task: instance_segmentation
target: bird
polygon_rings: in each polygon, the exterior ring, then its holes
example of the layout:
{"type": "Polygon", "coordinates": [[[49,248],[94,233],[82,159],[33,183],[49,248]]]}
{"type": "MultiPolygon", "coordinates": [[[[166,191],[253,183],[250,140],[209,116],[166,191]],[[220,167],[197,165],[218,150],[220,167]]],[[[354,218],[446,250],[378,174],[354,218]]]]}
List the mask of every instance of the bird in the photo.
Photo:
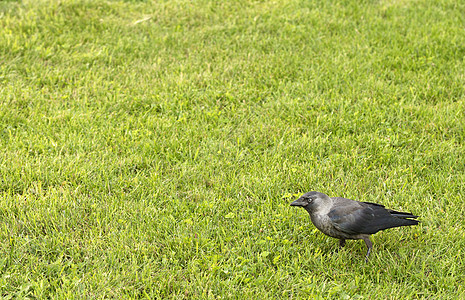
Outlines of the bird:
{"type": "Polygon", "coordinates": [[[368,261],[373,245],[370,239],[370,235],[389,228],[417,225],[419,221],[415,219],[419,217],[410,213],[386,209],[383,205],[369,202],[361,202],[340,197],[330,197],[322,192],[312,191],[304,194],[299,198],[291,203],[290,206],[302,207],[309,213],[312,223],[323,233],[331,237],[339,239],[340,248],[344,246],[346,240],[355,240],[362,239],[365,243],[367,247],[367,251],[365,261],[368,261]]]}

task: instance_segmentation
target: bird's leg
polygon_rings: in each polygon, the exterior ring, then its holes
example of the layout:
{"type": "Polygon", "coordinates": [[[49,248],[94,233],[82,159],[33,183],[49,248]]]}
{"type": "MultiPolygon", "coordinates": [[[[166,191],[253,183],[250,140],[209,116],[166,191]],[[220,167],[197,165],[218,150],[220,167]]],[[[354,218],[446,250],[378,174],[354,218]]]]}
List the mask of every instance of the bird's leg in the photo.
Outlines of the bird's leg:
{"type": "Polygon", "coordinates": [[[366,237],[363,238],[363,239],[368,249],[367,252],[365,261],[367,262],[373,245],[368,236],[366,237]]]}
{"type": "Polygon", "coordinates": [[[345,245],[345,239],[340,239],[339,241],[339,245],[340,247],[344,247],[345,245]]]}

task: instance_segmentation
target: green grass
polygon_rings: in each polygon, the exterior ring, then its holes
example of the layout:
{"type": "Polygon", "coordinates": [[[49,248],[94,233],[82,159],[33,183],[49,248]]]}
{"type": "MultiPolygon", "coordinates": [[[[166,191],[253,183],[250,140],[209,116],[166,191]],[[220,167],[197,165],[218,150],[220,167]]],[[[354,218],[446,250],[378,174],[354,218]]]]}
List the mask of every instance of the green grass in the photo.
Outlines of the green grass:
{"type": "Polygon", "coordinates": [[[1,298],[76,299],[125,298],[210,299],[347,298],[360,299],[465,298],[465,214],[465,66],[464,3],[450,0],[384,1],[97,1],[92,0],[0,1],[0,294],[1,298]],[[364,263],[365,245],[353,240],[337,253],[337,241],[316,231],[304,210],[291,208],[288,203],[310,189],[363,201],[375,202],[421,215],[421,226],[388,230],[375,235],[371,261],[364,263]]]}

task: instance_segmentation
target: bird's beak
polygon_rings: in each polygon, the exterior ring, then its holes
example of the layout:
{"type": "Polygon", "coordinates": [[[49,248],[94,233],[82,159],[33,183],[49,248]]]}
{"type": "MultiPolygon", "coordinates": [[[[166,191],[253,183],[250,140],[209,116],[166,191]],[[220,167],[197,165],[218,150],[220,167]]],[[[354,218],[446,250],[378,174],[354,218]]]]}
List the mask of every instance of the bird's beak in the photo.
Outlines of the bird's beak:
{"type": "Polygon", "coordinates": [[[300,198],[296,200],[289,205],[291,206],[296,206],[305,207],[308,203],[301,198],[300,198]]]}

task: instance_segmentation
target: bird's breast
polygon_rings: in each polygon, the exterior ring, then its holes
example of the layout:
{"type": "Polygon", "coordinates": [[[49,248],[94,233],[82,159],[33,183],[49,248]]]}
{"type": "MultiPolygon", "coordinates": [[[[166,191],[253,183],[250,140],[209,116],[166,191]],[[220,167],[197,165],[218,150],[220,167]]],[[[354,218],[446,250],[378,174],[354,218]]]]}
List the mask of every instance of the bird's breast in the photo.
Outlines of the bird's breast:
{"type": "Polygon", "coordinates": [[[312,214],[310,215],[312,223],[323,233],[329,236],[337,238],[346,238],[344,234],[338,231],[332,224],[332,222],[329,217],[325,214],[324,215],[320,214],[312,214]]]}

